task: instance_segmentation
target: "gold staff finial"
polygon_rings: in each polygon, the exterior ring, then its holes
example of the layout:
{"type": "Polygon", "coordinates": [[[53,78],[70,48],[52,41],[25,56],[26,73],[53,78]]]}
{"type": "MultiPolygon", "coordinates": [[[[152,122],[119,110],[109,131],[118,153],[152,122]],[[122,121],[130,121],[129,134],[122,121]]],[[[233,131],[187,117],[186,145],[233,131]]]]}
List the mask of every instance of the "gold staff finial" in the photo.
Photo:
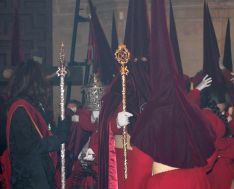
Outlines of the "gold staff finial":
{"type": "Polygon", "coordinates": [[[122,44],[121,43],[118,47],[118,48],[115,53],[115,57],[118,62],[122,65],[123,65],[127,64],[130,59],[130,53],[126,47],[126,45],[122,44]]]}
{"type": "MultiPolygon", "coordinates": [[[[118,47],[118,48],[115,53],[115,57],[118,62],[119,63],[121,64],[121,68],[120,70],[122,81],[122,99],[123,111],[126,111],[126,76],[129,72],[126,65],[130,59],[130,53],[124,44],[120,44],[118,47]]],[[[124,178],[127,179],[128,171],[127,154],[127,126],[124,126],[123,129],[123,141],[124,159],[124,178]]]]}

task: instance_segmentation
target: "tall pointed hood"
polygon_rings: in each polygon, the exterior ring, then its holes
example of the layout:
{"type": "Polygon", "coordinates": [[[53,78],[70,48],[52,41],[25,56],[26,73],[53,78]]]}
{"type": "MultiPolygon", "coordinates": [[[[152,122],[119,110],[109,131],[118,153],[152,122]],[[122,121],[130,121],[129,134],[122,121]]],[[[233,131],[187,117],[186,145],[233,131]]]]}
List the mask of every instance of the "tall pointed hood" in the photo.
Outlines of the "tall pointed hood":
{"type": "Polygon", "coordinates": [[[206,159],[214,152],[213,140],[210,135],[211,131],[209,124],[203,116],[200,110],[197,106],[191,104],[187,98],[179,83],[176,67],[176,62],[170,41],[166,23],[165,4],[164,0],[152,0],[151,21],[151,25],[150,68],[152,94],[150,99],[141,115],[139,117],[132,138],[132,144],[153,158],[157,162],[165,164],[173,167],[186,168],[201,166],[206,164],[206,159]]]}
{"type": "MultiPolygon", "coordinates": [[[[128,15],[125,36],[125,42],[128,48],[132,55],[131,61],[127,64],[129,71],[126,81],[126,89],[127,110],[135,115],[138,115],[142,106],[148,99],[149,92],[148,71],[148,56],[149,40],[148,21],[145,0],[130,0],[129,5],[128,15]]],[[[99,140],[100,145],[99,152],[100,156],[99,161],[99,188],[106,189],[113,187],[115,188],[118,184],[117,175],[117,169],[113,154],[115,152],[115,148],[113,145],[113,139],[109,123],[110,120],[118,109],[121,104],[121,76],[122,75],[118,74],[113,81],[103,98],[102,110],[101,110],[99,118],[99,127],[100,142],[99,140]]],[[[131,125],[128,125],[128,130],[131,135],[132,128],[134,124],[131,119],[131,125]]]]}
{"type": "Polygon", "coordinates": [[[219,66],[219,61],[220,55],[217,40],[214,28],[210,14],[209,8],[206,2],[204,4],[204,31],[203,40],[204,44],[203,51],[203,59],[204,57],[203,64],[203,75],[204,75],[208,74],[211,78],[212,76],[212,86],[223,84],[224,80],[223,77],[222,72],[219,66]]]}
{"type": "Polygon", "coordinates": [[[112,80],[113,76],[116,72],[115,62],[113,54],[100,23],[100,22],[96,13],[96,11],[91,1],[92,0],[89,0],[90,10],[91,14],[90,29],[91,30],[94,47],[93,49],[94,67],[94,73],[98,73],[100,75],[101,81],[105,84],[109,84],[112,80]]]}
{"type": "Polygon", "coordinates": [[[183,69],[181,59],[179,45],[177,35],[175,20],[173,11],[172,2],[171,0],[170,1],[170,37],[171,41],[175,56],[177,65],[178,73],[179,73],[179,77],[183,78],[183,69]]]}
{"type": "Polygon", "coordinates": [[[142,57],[143,57],[147,58],[149,54],[149,40],[150,38],[149,27],[146,1],[144,0],[131,0],[129,1],[128,10],[128,14],[126,24],[125,35],[124,42],[126,46],[131,53],[132,59],[138,58],[140,61],[142,57]]]}
{"type": "Polygon", "coordinates": [[[91,21],[89,24],[89,31],[88,42],[87,57],[87,62],[88,64],[92,64],[93,62],[94,57],[93,50],[94,49],[96,48],[95,45],[94,41],[95,42],[94,36],[95,37],[93,33],[92,25],[93,25],[91,21]]]}
{"type": "Polygon", "coordinates": [[[230,19],[228,19],[227,27],[226,31],[225,46],[224,51],[224,55],[223,64],[225,68],[232,72],[233,71],[232,60],[231,45],[231,41],[230,26],[230,19]]]}
{"type": "Polygon", "coordinates": [[[125,37],[124,42],[131,54],[131,59],[127,66],[128,66],[130,72],[128,77],[132,77],[134,81],[136,90],[137,90],[137,94],[139,99],[139,104],[140,106],[146,102],[148,98],[150,92],[149,85],[149,42],[150,36],[148,19],[147,10],[147,5],[145,0],[129,0],[128,13],[126,24],[125,37]]]}
{"type": "Polygon", "coordinates": [[[113,10],[112,21],[112,36],[111,47],[114,54],[115,52],[118,47],[118,36],[117,32],[116,23],[115,14],[113,10]]]}

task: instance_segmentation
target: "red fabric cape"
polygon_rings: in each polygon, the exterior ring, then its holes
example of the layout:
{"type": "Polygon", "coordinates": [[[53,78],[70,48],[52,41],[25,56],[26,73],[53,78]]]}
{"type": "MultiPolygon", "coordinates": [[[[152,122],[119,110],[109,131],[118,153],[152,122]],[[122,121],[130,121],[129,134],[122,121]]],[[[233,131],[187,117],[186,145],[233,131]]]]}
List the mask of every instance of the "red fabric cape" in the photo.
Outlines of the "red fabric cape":
{"type": "MultiPolygon", "coordinates": [[[[19,99],[14,102],[11,106],[8,112],[7,117],[6,137],[7,141],[7,148],[1,158],[4,164],[4,171],[3,176],[5,180],[5,185],[6,183],[5,189],[10,189],[11,166],[10,161],[10,149],[9,145],[10,135],[10,128],[12,117],[17,108],[21,107],[25,109],[25,110],[29,116],[38,134],[42,139],[48,137],[52,135],[48,128],[46,121],[45,121],[40,112],[36,110],[33,106],[26,101],[22,99],[19,99]]],[[[56,166],[57,162],[57,156],[56,152],[52,152],[51,151],[50,156],[53,162],[53,165],[56,166]]],[[[55,174],[56,176],[55,180],[58,181],[58,174],[55,174]]]]}

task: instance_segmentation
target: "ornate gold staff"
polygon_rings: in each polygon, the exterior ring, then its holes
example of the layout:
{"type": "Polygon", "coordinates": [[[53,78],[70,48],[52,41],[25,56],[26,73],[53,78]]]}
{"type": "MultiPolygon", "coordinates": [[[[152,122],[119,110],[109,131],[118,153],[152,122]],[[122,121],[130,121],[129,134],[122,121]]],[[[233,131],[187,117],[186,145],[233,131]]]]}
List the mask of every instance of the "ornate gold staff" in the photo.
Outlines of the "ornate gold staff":
{"type": "MultiPolygon", "coordinates": [[[[128,62],[130,58],[130,54],[128,50],[124,44],[120,44],[118,47],[118,48],[115,53],[115,57],[118,62],[119,63],[121,64],[121,68],[120,70],[122,81],[122,99],[123,111],[126,111],[126,76],[128,73],[129,72],[126,65],[128,62]]],[[[123,129],[123,141],[124,159],[124,178],[127,179],[128,171],[127,153],[127,126],[124,126],[123,129]]]]}
{"type": "MultiPolygon", "coordinates": [[[[59,55],[59,66],[57,72],[56,72],[58,77],[60,77],[60,106],[61,120],[63,120],[65,119],[65,115],[64,94],[64,85],[65,76],[67,73],[65,65],[65,60],[64,45],[65,44],[61,43],[59,55]]],[[[65,189],[65,143],[64,143],[62,144],[61,145],[61,189],[65,189]]]]}

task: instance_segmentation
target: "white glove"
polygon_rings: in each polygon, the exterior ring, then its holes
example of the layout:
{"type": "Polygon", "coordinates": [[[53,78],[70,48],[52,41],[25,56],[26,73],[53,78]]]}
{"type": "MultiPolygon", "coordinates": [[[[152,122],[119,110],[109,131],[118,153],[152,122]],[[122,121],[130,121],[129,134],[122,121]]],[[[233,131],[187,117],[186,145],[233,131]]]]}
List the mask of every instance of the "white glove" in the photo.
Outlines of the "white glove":
{"type": "Polygon", "coordinates": [[[200,91],[201,91],[205,88],[209,87],[210,86],[212,82],[212,78],[207,75],[206,75],[201,82],[201,83],[198,84],[196,88],[197,89],[200,91]]]}
{"type": "Polygon", "coordinates": [[[234,73],[232,72],[231,71],[232,78],[230,80],[234,85],[234,73]]]}
{"type": "Polygon", "coordinates": [[[131,117],[134,115],[128,112],[119,112],[117,118],[117,128],[121,128],[128,125],[129,123],[129,117],[131,117]]]}
{"type": "Polygon", "coordinates": [[[81,151],[78,156],[78,160],[82,160],[82,151],[81,151]]]}
{"type": "Polygon", "coordinates": [[[72,122],[79,122],[79,116],[77,115],[73,115],[71,118],[72,122]]]}
{"type": "Polygon", "coordinates": [[[219,60],[219,67],[221,70],[225,69],[224,65],[223,64],[223,57],[220,57],[219,60]]]}
{"type": "Polygon", "coordinates": [[[232,106],[228,108],[228,114],[232,116],[233,112],[233,107],[232,106]]]}
{"type": "Polygon", "coordinates": [[[88,148],[87,153],[86,151],[86,155],[83,159],[87,161],[93,161],[95,158],[95,154],[91,148],[88,148]]]}
{"type": "Polygon", "coordinates": [[[232,121],[233,107],[229,107],[228,110],[228,114],[227,118],[228,122],[231,122],[232,121]]]}
{"type": "Polygon", "coordinates": [[[91,118],[91,122],[94,123],[98,120],[100,112],[101,111],[92,111],[91,118]]]}
{"type": "Polygon", "coordinates": [[[232,121],[232,117],[229,115],[227,118],[228,123],[232,121]]]}
{"type": "Polygon", "coordinates": [[[219,67],[221,70],[225,69],[225,68],[222,62],[219,63],[219,67]]]}

